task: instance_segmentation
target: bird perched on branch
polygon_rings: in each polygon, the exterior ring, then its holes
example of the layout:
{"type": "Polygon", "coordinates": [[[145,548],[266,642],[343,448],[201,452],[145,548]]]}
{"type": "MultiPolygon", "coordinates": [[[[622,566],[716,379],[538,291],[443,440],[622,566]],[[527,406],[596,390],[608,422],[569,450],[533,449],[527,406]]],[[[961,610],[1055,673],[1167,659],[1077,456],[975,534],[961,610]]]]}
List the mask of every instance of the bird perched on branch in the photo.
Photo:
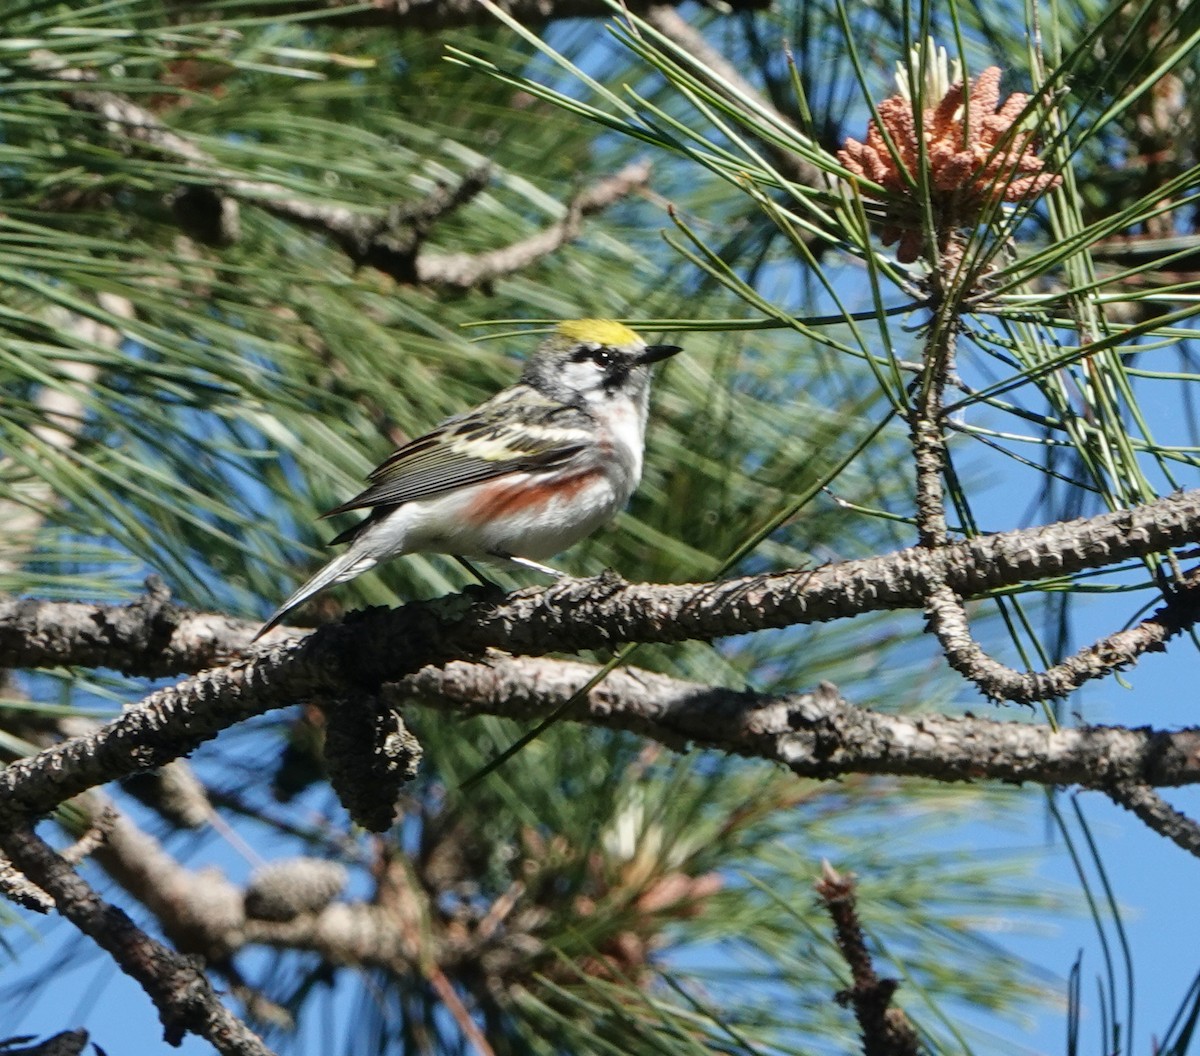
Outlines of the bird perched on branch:
{"type": "Polygon", "coordinates": [[[290,596],[259,630],[256,640],[278,624],[288,612],[329,585],[350,580],[388,558],[415,552],[438,552],[466,558],[502,558],[557,576],[557,571],[540,563],[593,532],[623,508],[640,481],[652,365],[680,351],[675,345],[649,345],[631,329],[612,320],[586,319],[563,322],[529,359],[519,381],[474,409],[449,418],[431,432],[404,445],[371,472],[367,489],[324,515],[369,509],[367,517],[331,541],[349,546],[290,596]]]}

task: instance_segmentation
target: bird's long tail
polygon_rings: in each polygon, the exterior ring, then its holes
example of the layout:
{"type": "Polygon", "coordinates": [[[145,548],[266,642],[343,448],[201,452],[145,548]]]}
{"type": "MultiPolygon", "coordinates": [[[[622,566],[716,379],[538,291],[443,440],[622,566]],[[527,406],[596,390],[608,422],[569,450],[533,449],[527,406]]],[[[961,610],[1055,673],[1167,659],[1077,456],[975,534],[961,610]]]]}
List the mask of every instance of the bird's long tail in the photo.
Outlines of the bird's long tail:
{"type": "Polygon", "coordinates": [[[251,640],[256,641],[276,626],[293,609],[326,587],[330,585],[351,579],[375,566],[379,558],[369,553],[364,554],[360,546],[352,545],[349,550],[328,563],[291,595],[271,616],[251,640]]]}

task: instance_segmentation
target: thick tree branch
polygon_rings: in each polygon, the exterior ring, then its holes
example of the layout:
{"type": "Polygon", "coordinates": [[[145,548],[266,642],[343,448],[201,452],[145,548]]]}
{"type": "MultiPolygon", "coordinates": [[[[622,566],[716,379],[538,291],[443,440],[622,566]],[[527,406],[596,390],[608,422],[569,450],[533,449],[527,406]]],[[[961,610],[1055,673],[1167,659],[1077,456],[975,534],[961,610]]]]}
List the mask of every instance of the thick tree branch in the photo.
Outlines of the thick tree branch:
{"type": "MultiPolygon", "coordinates": [[[[922,607],[934,584],[941,581],[962,597],[1120,563],[1200,541],[1200,490],[1180,492],[1135,509],[969,539],[932,552],[921,547],[799,571],[789,571],[704,584],[627,584],[611,574],[588,580],[565,580],[547,589],[525,589],[501,599],[476,589],[442,599],[353,614],[338,632],[337,647],[359,640],[353,661],[372,659],[355,681],[383,683],[437,660],[480,654],[489,647],[530,655],[607,646],[615,642],[703,640],[764,629],[821,622],[873,612],[922,607]]],[[[121,606],[0,598],[0,667],[24,668],[61,665],[109,666],[128,674],[156,676],[200,670],[227,661],[246,649],[258,624],[217,615],[192,613],[170,606],[144,611],[145,600],[121,606]],[[155,612],[156,630],[148,634],[146,611],[155,612]]],[[[327,656],[330,637],[305,649],[307,662],[330,665],[336,682],[336,658],[327,656]]],[[[1118,648],[1153,649],[1187,623],[1165,628],[1156,642],[1115,640],[1118,648]]],[[[280,629],[268,641],[281,641],[290,632],[280,629]]]]}
{"type": "Polygon", "coordinates": [[[290,1014],[245,982],[232,957],[244,945],[247,919],[287,921],[303,913],[317,913],[342,891],[346,881],[345,869],[339,863],[301,858],[275,862],[258,871],[244,893],[211,868],[189,871],[163,849],[162,845],[113,808],[104,796],[93,793],[73,801],[79,809],[90,812],[93,818],[111,817],[109,839],[96,851],[95,862],[156,919],[164,934],[181,953],[198,955],[212,972],[227,981],[229,990],[256,1020],[294,1028],[290,1014]]]}
{"type": "Polygon", "coordinates": [[[10,798],[0,790],[0,826],[10,825],[22,817],[40,815],[69,798],[121,776],[154,768],[181,756],[236,722],[279,705],[275,694],[283,685],[288,699],[301,699],[313,693],[330,693],[337,688],[324,681],[326,676],[305,662],[286,662],[287,650],[274,650],[261,660],[237,662],[215,672],[204,673],[146,698],[141,704],[89,736],[75,738],[13,763],[0,774],[10,798]]]}
{"type": "Polygon", "coordinates": [[[270,1050],[220,1003],[203,973],[192,961],[167,948],[137,928],[122,910],[103,901],[72,868],[28,827],[20,826],[0,834],[0,846],[15,866],[53,898],[60,913],[111,954],[118,965],[144,988],[158,1008],[168,1043],[178,1045],[189,1031],[206,1039],[224,1056],[270,1056],[270,1050]]]}
{"type": "MultiPolygon", "coordinates": [[[[679,749],[694,744],[781,763],[799,776],[822,779],[854,774],[904,776],[946,781],[997,780],[1108,789],[1122,781],[1160,787],[1200,782],[1200,729],[1159,732],[1147,728],[1093,727],[1057,730],[1029,723],[933,715],[899,716],[860,709],[843,700],[832,686],[792,696],[769,696],[697,685],[643,671],[618,669],[590,693],[575,718],[593,725],[632,731],[679,749]]],[[[230,723],[230,709],[200,697],[177,700],[163,711],[154,703],[122,716],[90,737],[79,738],[13,764],[0,775],[0,819],[43,812],[73,794],[152,764],[164,753],[189,751],[230,723]]],[[[413,701],[458,715],[484,713],[523,718],[542,716],[561,706],[595,674],[595,668],[585,664],[522,658],[491,659],[485,663],[450,662],[443,668],[425,668],[387,687],[381,706],[396,707],[413,701]]],[[[244,704],[248,715],[273,706],[250,691],[244,704]]]]}
{"type": "MultiPolygon", "coordinates": [[[[844,700],[833,686],[823,686],[812,693],[777,696],[698,685],[643,670],[617,670],[591,691],[572,719],[594,725],[634,732],[681,750],[691,744],[781,763],[798,776],[823,779],[858,774],[917,777],[945,781],[1001,780],[1108,790],[1115,782],[1132,781],[1158,787],[1200,782],[1200,727],[1162,733],[1148,728],[1090,727],[1053,729],[1042,724],[935,715],[897,715],[862,709],[844,700]]],[[[427,668],[389,687],[387,698],[396,706],[407,700],[456,715],[482,713],[525,719],[545,715],[569,699],[597,672],[590,664],[523,658],[493,658],[483,663],[451,662],[443,668],[427,668]]]]}
{"type": "Polygon", "coordinates": [[[218,614],[192,612],[172,604],[158,577],[150,577],[147,594],[126,605],[46,602],[8,597],[0,598],[0,667],[19,668],[54,666],[61,663],[90,667],[107,667],[127,675],[153,677],[195,672],[236,659],[253,633],[249,622],[218,614]]]}

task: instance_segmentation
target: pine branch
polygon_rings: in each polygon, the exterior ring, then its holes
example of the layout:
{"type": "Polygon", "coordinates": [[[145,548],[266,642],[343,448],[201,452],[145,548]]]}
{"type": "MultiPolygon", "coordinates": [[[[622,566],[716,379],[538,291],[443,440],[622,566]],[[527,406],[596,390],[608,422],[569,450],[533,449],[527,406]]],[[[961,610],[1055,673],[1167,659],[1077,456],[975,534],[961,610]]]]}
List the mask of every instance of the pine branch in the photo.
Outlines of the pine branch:
{"type": "Polygon", "coordinates": [[[857,886],[853,874],[840,874],[824,861],[822,878],[813,886],[832,918],[837,946],[851,971],[852,985],[834,996],[838,1003],[852,1007],[859,1025],[865,1056],[918,1056],[925,1051],[907,1017],[900,1009],[891,1007],[891,1000],[899,984],[895,979],[882,978],[876,973],[857,911],[857,886]]]}
{"type": "MultiPolygon", "coordinates": [[[[642,670],[616,670],[588,694],[571,721],[637,733],[679,750],[696,745],[780,763],[800,777],[826,779],[858,774],[921,778],[951,782],[981,780],[1079,786],[1107,791],[1115,782],[1134,781],[1158,787],[1200,782],[1200,727],[1168,732],[1142,728],[1092,726],[1054,729],[1042,724],[928,714],[897,715],[860,708],[845,700],[834,686],[824,685],[809,694],[768,695],[701,685],[642,670]]],[[[454,715],[489,714],[524,720],[547,714],[577,693],[597,671],[595,667],[581,663],[524,658],[491,659],[481,663],[458,662],[424,669],[388,687],[384,700],[393,706],[415,703],[454,715]]]]}
{"type": "Polygon", "coordinates": [[[51,52],[35,54],[35,63],[63,83],[65,97],[74,108],[100,116],[109,134],[180,161],[205,179],[204,193],[178,196],[175,210],[194,230],[202,226],[220,243],[235,241],[239,225],[230,203],[247,201],[278,217],[329,236],[356,266],[370,265],[400,282],[462,292],[487,286],[499,278],[519,272],[578,237],[584,217],[598,213],[647,184],[650,168],[648,161],[634,163],[584,189],[567,204],[564,217],[525,239],[479,254],[437,252],[424,245],[434,224],[478,195],[488,183],[486,168],[466,174],[455,188],[439,188],[422,202],[394,207],[383,215],[366,214],[342,205],[299,198],[278,183],[249,179],[225,168],[194,142],[165,126],[155,114],[119,94],[99,89],[77,87],[94,79],[89,72],[64,67],[51,52]]]}
{"type": "MultiPolygon", "coordinates": [[[[324,629],[321,643],[312,638],[303,653],[306,662],[327,665],[335,680],[339,665],[327,646],[354,649],[346,665],[356,683],[380,685],[434,661],[460,658],[492,648],[529,655],[608,646],[621,641],[671,642],[697,640],[923,606],[933,584],[943,583],[963,598],[1141,558],[1200,541],[1200,489],[1177,493],[1133,509],[963,540],[933,552],[921,547],[804,570],[780,572],[703,584],[628,584],[613,574],[518,591],[500,599],[476,587],[447,598],[352,614],[341,627],[324,629]]],[[[202,670],[244,653],[258,624],[142,600],[122,606],[0,598],[0,666],[16,668],[70,665],[111,667],[128,674],[154,676],[202,670]]],[[[1105,672],[1159,646],[1186,623],[1165,621],[1156,636],[1113,637],[1114,648],[1131,650],[1126,661],[1106,660],[1105,672]]],[[[267,642],[281,642],[289,632],[279,629],[267,642]]],[[[289,655],[277,646],[259,657],[289,655]]]]}
{"type": "Polygon", "coordinates": [[[0,846],[13,864],[35,884],[51,896],[62,915],[111,954],[121,969],[138,981],[158,1007],[167,1042],[177,1046],[188,1032],[209,1040],[222,1056],[270,1056],[270,1050],[221,1004],[201,970],[191,960],[167,948],[135,926],[125,912],[101,899],[66,861],[27,827],[20,826],[0,833],[0,846]]]}
{"type": "MultiPolygon", "coordinates": [[[[893,715],[857,708],[829,685],[807,694],[769,696],[694,684],[631,668],[614,672],[588,695],[573,720],[650,737],[678,750],[694,744],[783,764],[798,776],[822,779],[858,774],[916,777],[947,782],[993,780],[1109,790],[1116,785],[1177,786],[1200,782],[1200,728],[1166,732],[1146,728],[1094,727],[1055,730],[1043,725],[940,715],[893,715]]],[[[198,699],[164,710],[151,703],[135,709],[88,737],[78,738],[11,765],[0,776],[0,793],[6,805],[2,815],[10,824],[23,813],[43,813],[69,796],[159,762],[164,754],[184,754],[231,723],[231,711],[198,699]]],[[[573,696],[597,671],[591,665],[529,658],[491,659],[484,663],[452,662],[441,668],[427,667],[388,686],[380,704],[384,710],[414,702],[459,716],[483,712],[521,720],[548,714],[573,696]]],[[[273,705],[250,694],[242,718],[273,705]]]]}
{"type": "Polygon", "coordinates": [[[1152,788],[1145,783],[1134,780],[1116,782],[1107,791],[1114,802],[1128,810],[1145,823],[1151,830],[1170,839],[1193,856],[1200,857],[1200,823],[1172,807],[1152,788]]]}
{"type": "MultiPolygon", "coordinates": [[[[291,12],[303,12],[308,22],[325,21],[333,24],[433,31],[495,24],[494,18],[478,0],[379,0],[366,7],[357,0],[326,0],[323,17],[311,3],[269,4],[263,10],[275,19],[291,12]]],[[[498,6],[520,22],[533,25],[561,19],[614,17],[614,6],[604,0],[498,0],[498,6]]],[[[725,0],[724,6],[733,11],[763,10],[770,6],[768,0],[725,0]]],[[[644,0],[623,0],[622,7],[634,13],[641,13],[656,5],[644,0]]]]}
{"type": "MultiPolygon", "coordinates": [[[[622,641],[676,642],[801,624],[921,604],[934,585],[944,585],[963,596],[1041,576],[1062,575],[1168,549],[1194,540],[1200,532],[1200,491],[1181,493],[1132,510],[961,542],[931,551],[923,547],[803,572],[776,573],[702,585],[635,585],[610,574],[591,580],[571,580],[498,598],[489,590],[471,589],[463,594],[389,610],[366,610],[297,642],[284,643],[161,689],[93,735],[69,741],[12,764],[0,774],[0,818],[8,822],[43,813],[76,793],[179,757],[238,721],[297,700],[362,698],[429,665],[485,655],[490,648],[531,655],[609,646],[622,641]]],[[[131,609],[11,600],[0,603],[0,664],[17,668],[62,663],[102,663],[120,641],[97,633],[141,624],[131,609]]],[[[1166,606],[1138,633],[1109,640],[1130,652],[1106,656],[1098,674],[1135,662],[1140,651],[1157,647],[1194,617],[1194,600],[1187,590],[1182,611],[1166,606]]],[[[174,638],[173,611],[162,625],[164,647],[174,638]]],[[[166,605],[159,603],[148,619],[161,620],[166,605]]]]}

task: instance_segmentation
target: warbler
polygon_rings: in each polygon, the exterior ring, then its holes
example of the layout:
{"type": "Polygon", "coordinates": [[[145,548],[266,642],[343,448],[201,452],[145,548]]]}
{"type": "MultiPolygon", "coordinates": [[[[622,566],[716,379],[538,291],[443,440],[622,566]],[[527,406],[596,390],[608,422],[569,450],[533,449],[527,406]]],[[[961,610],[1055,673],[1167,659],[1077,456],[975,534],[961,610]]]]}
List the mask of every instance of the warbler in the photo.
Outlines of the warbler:
{"type": "Polygon", "coordinates": [[[609,319],[582,319],[562,323],[528,359],[519,381],[474,409],[449,418],[432,431],[400,447],[369,474],[367,489],[321,516],[368,509],[368,516],[330,542],[349,546],[289,597],[254,636],[257,641],[290,611],[329,585],[352,579],[391,557],[417,552],[446,553],[460,558],[503,558],[555,576],[560,573],[540,562],[589,535],[623,508],[641,479],[652,365],[681,351],[676,345],[649,345],[630,328],[609,319]]]}

